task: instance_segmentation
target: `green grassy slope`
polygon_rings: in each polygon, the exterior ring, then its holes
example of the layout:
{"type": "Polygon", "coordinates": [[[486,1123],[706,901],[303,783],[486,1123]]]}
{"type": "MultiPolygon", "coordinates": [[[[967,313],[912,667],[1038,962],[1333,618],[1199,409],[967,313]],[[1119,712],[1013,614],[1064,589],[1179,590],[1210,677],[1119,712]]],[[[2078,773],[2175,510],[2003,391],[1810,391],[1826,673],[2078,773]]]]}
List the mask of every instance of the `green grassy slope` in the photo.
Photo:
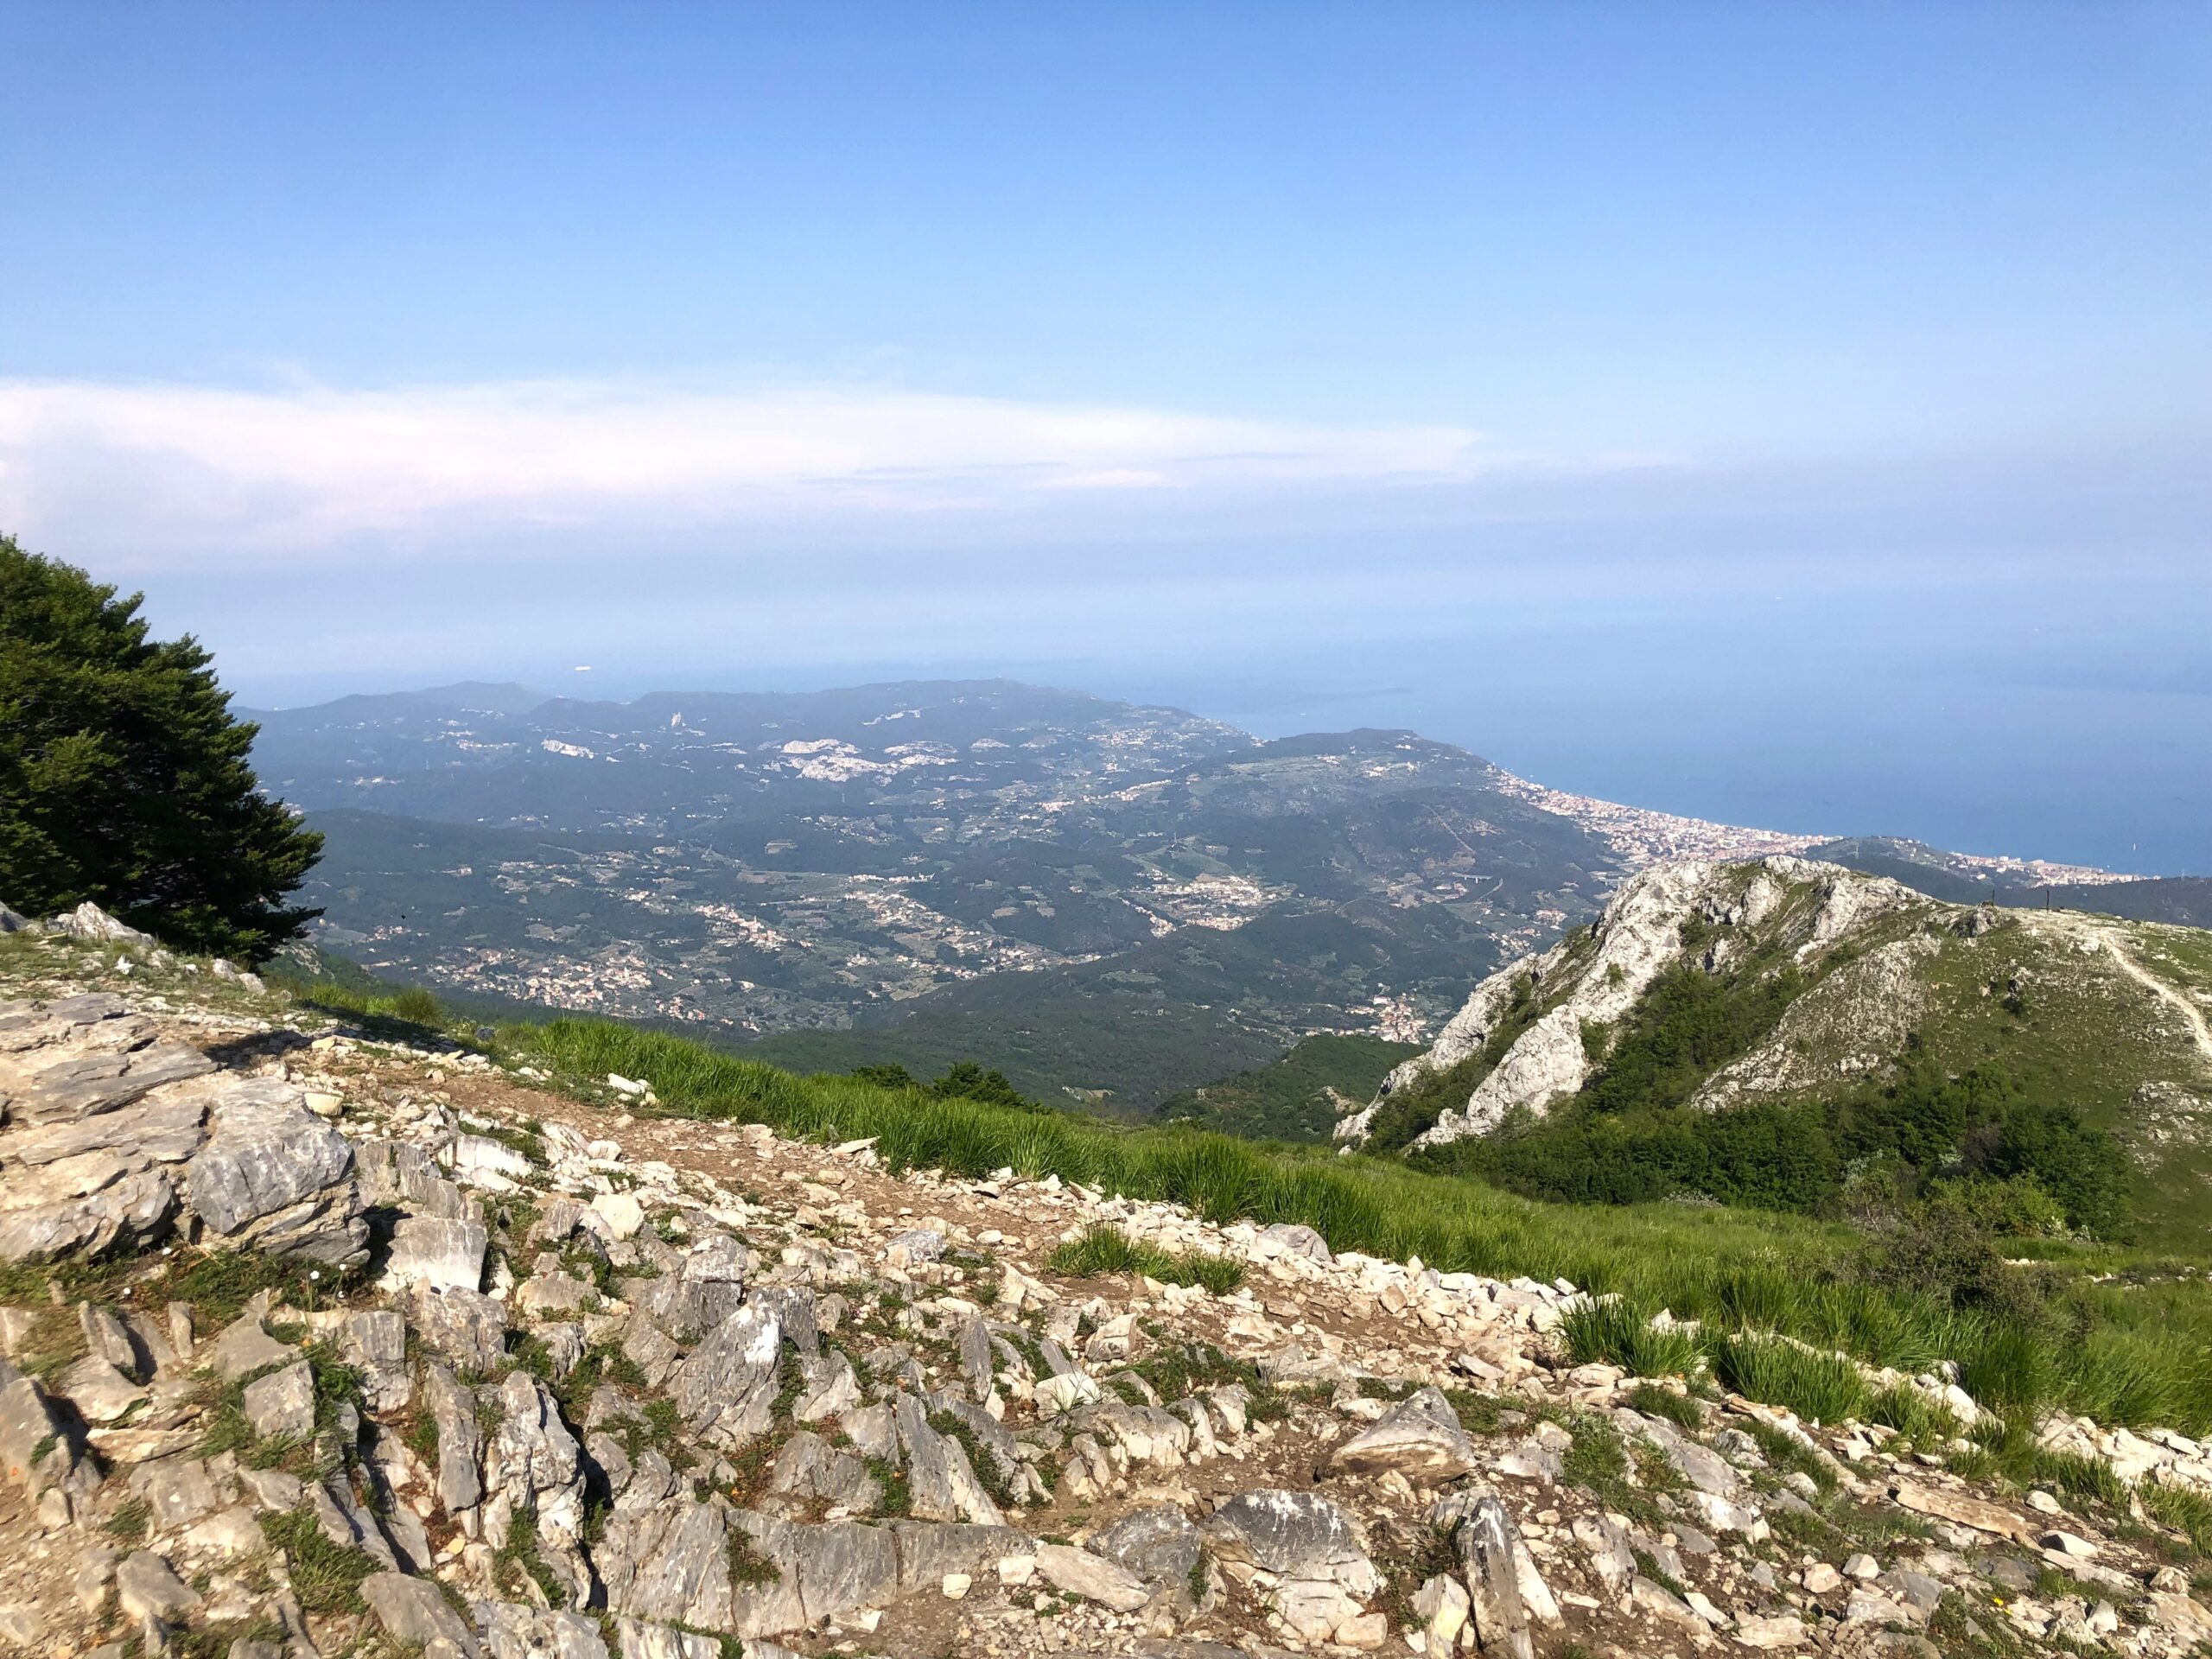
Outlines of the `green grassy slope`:
{"type": "Polygon", "coordinates": [[[566,1020],[506,1034],[535,1060],[586,1091],[608,1071],[649,1079],[671,1113],[709,1119],[772,1122],[785,1133],[833,1141],[870,1136],[893,1167],[931,1167],[980,1178],[1004,1166],[1027,1179],[1055,1176],[1134,1197],[1178,1201],[1215,1220],[1295,1221],[1317,1227],[1334,1246],[1455,1270],[1564,1278],[1726,1329],[1775,1331],[1911,1370],[1956,1358],[1978,1396],[2024,1408],[2056,1402],[2109,1421],[2164,1422],[2197,1433],[2212,1425],[2212,1292],[2201,1272],[2115,1248],[2053,1240],[2037,1246],[2047,1300],[2028,1318],[1997,1309],[1960,1308],[1862,1271],[1866,1239],[1848,1225],[1792,1215],[1667,1204],[1591,1207],[1530,1202],[1467,1179],[1422,1173],[1391,1160],[1253,1143],[1191,1128],[1121,1127],[1073,1114],[1020,1113],[828,1077],[802,1077],[673,1037],[602,1022],[566,1020]]]}

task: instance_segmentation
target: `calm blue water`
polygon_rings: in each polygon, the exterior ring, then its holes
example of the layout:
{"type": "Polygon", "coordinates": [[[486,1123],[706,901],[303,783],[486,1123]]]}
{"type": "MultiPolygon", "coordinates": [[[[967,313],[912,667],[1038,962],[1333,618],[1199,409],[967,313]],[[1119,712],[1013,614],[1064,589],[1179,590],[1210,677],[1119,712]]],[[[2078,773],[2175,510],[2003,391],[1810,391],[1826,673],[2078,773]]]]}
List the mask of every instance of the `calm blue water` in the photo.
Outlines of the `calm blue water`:
{"type": "Polygon", "coordinates": [[[2040,856],[2154,874],[2212,874],[2212,619],[2188,613],[2063,618],[2018,601],[1974,595],[1913,618],[1856,616],[1847,606],[1745,601],[1557,616],[1499,614],[1478,632],[1390,642],[1357,661],[1329,656],[1118,674],[1102,664],[1095,684],[1130,694],[1159,695],[1267,735],[1361,725],[1404,727],[1469,747],[1512,771],[1562,789],[1716,820],[1813,833],[1901,835],[1966,852],[2040,856]]]}

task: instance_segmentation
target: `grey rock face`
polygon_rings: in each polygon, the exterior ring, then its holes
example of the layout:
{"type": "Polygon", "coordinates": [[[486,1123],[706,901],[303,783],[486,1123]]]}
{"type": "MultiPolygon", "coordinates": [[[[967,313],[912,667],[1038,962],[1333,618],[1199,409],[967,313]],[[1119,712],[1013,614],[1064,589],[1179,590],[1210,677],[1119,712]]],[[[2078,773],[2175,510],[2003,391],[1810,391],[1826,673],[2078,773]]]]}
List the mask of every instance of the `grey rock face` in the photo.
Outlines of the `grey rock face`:
{"type": "Polygon", "coordinates": [[[1004,1516],[976,1474],[962,1445],[931,1428],[922,1401],[902,1393],[893,1402],[893,1417],[906,1461],[912,1515],[918,1520],[966,1521],[993,1527],[1004,1525],[1004,1516]]]}
{"type": "Polygon", "coordinates": [[[785,1344],[802,1357],[817,1357],[821,1347],[815,1292],[804,1287],[778,1287],[764,1286],[754,1288],[747,1300],[775,1316],[785,1344]]]}
{"type": "Polygon", "coordinates": [[[980,1406],[948,1391],[929,1397],[929,1406],[956,1419],[974,1441],[994,1472],[1005,1482],[1014,1482],[1024,1472],[1019,1446],[1013,1433],[980,1406]]]}
{"type": "Polygon", "coordinates": [[[406,1326],[404,1317],[395,1308],[361,1311],[347,1315],[336,1329],[340,1356],[360,1372],[368,1406],[378,1412],[403,1409],[411,1396],[412,1382],[406,1351],[406,1326]]]}
{"type": "Polygon", "coordinates": [[[750,1638],[773,1635],[889,1598],[900,1580],[896,1535],[883,1529],[852,1522],[802,1525],[734,1511],[732,1521],[747,1533],[755,1554],[773,1565],[773,1581],[744,1587],[738,1595],[734,1622],[735,1633],[750,1638]]]}
{"type": "Polygon", "coordinates": [[[795,1420],[803,1423],[814,1423],[844,1414],[861,1403],[860,1386],[852,1367],[842,1354],[834,1353],[798,1361],[804,1382],[803,1391],[792,1408],[795,1420]]]}
{"type": "Polygon", "coordinates": [[[315,1403],[310,1365],[302,1360],[247,1385],[243,1395],[244,1411],[257,1436],[264,1438],[308,1439],[314,1432],[315,1403]]]}
{"type": "Polygon", "coordinates": [[[895,1235],[886,1245],[887,1251],[899,1253],[895,1259],[908,1266],[932,1263],[942,1259],[946,1246],[944,1233],[930,1229],[915,1229],[895,1235]]]}
{"type": "Polygon", "coordinates": [[[16,1067],[4,1084],[9,1122],[35,1125],[73,1122],[116,1110],[140,1099],[152,1090],[213,1071],[213,1063],[198,1051],[179,1045],[152,1045],[124,1052],[94,1052],[54,1059],[35,1070],[16,1067]]]}
{"type": "Polygon", "coordinates": [[[1637,1567],[1630,1542],[1624,1530],[1611,1520],[1600,1516],[1575,1518],[1572,1527],[1573,1535],[1584,1552],[1593,1576],[1605,1589],[1617,1595],[1625,1591],[1636,1575],[1637,1567]]]}
{"type": "Polygon", "coordinates": [[[86,1340],[87,1352],[133,1378],[142,1380],[151,1370],[130,1332],[111,1311],[89,1302],[79,1303],[77,1310],[79,1326],[86,1340]]]}
{"type": "Polygon", "coordinates": [[[425,1366],[423,1373],[424,1402],[437,1433],[435,1488],[440,1504],[450,1517],[472,1530],[474,1511],[482,1500],[483,1488],[480,1472],[481,1433],[474,1395],[459,1382],[449,1368],[434,1361],[425,1366]]]}
{"type": "Polygon", "coordinates": [[[139,1620],[153,1619],[165,1623],[177,1619],[200,1605],[200,1597],[179,1577],[167,1560],[149,1551],[140,1550],[127,1556],[116,1567],[115,1584],[119,1603],[126,1616],[139,1620]]]}
{"type": "Polygon", "coordinates": [[[725,1233],[710,1232],[696,1238],[682,1250],[668,1249],[645,1236],[659,1250],[660,1277],[641,1283],[627,1281],[634,1313],[624,1336],[624,1353],[656,1388],[668,1382],[683,1354],[736,1313],[742,1300],[749,1259],[742,1245],[725,1233]]]}
{"type": "Polygon", "coordinates": [[[747,1304],[718,1325],[677,1371],[670,1393],[691,1430],[710,1444],[730,1447],[741,1446],[769,1429],[783,1351],[781,1325],[772,1313],[747,1304]]]}
{"type": "Polygon", "coordinates": [[[597,1306],[601,1298],[593,1284],[563,1269],[556,1257],[542,1254],[531,1277],[517,1288],[512,1298],[518,1312],[531,1319],[569,1316],[597,1306]]]}
{"type": "Polygon", "coordinates": [[[856,1510],[870,1510],[881,1497],[880,1487],[858,1458],[833,1447],[819,1436],[804,1431],[793,1434],[779,1452],[770,1471],[770,1490],[775,1493],[798,1497],[817,1497],[856,1510]]]}
{"type": "Polygon", "coordinates": [[[73,1469],[82,1469],[92,1484],[98,1483],[91,1465],[76,1463],[77,1445],[61,1413],[32,1378],[21,1374],[4,1360],[0,1360],[0,1462],[8,1476],[35,1495],[69,1478],[73,1469]]]}
{"type": "Polygon", "coordinates": [[[425,1345],[465,1371],[481,1372],[495,1369],[504,1355],[506,1319],[503,1306],[490,1297],[474,1290],[454,1289],[442,1292],[420,1283],[411,1287],[407,1303],[407,1319],[425,1345]]]}
{"type": "Polygon", "coordinates": [[[257,1313],[248,1312],[218,1336],[208,1352],[208,1363],[225,1381],[232,1382],[265,1367],[287,1363],[297,1357],[297,1350],[269,1336],[257,1313]]]}
{"type": "Polygon", "coordinates": [[[160,1096],[103,1115],[26,1130],[0,1141],[0,1164],[13,1171],[17,1166],[41,1166],[101,1151],[137,1152],[156,1163],[177,1163],[189,1157],[203,1141],[204,1101],[192,1092],[164,1090],[160,1096]]]}
{"type": "Polygon", "coordinates": [[[619,1616],[615,1620],[620,1659],[720,1659],[722,1649],[715,1638],[676,1629],[664,1624],[619,1616]]]}
{"type": "Polygon", "coordinates": [[[556,1402],[535,1377],[519,1370],[510,1374],[498,1390],[501,1420],[486,1447],[484,1465],[484,1523],[489,1537],[503,1538],[514,1515],[533,1518],[540,1552],[579,1606],[588,1599],[593,1580],[582,1548],[584,1484],[579,1445],[561,1420],[556,1402]]]}
{"type": "Polygon", "coordinates": [[[1410,1479],[1436,1483],[1475,1471],[1480,1463],[1478,1450],[1440,1389],[1431,1387],[1421,1389],[1338,1449],[1331,1459],[1333,1466],[1346,1472],[1373,1474],[1393,1469],[1410,1479]]]}
{"type": "Polygon", "coordinates": [[[151,944],[150,936],[118,920],[91,900],[86,900],[72,910],[50,918],[46,925],[54,932],[87,942],[131,944],[151,944]]]}
{"type": "Polygon", "coordinates": [[[733,1609],[728,1543],[728,1507],[718,1497],[702,1504],[674,1491],[674,1480],[658,1452],[647,1452],[628,1491],[618,1499],[595,1554],[609,1609],[639,1619],[719,1630],[730,1630],[733,1609]]]}
{"type": "Polygon", "coordinates": [[[219,1509],[222,1502],[203,1459],[177,1456],[141,1465],[129,1471],[128,1484],[132,1493],[147,1503],[158,1529],[165,1531],[180,1529],[219,1509]]]}
{"type": "Polygon", "coordinates": [[[1036,1571],[1049,1583],[1064,1592],[1098,1603],[1116,1611],[1129,1612],[1145,1605],[1153,1593],[1143,1580],[1124,1565],[1106,1557],[1069,1546],[1044,1544],[1035,1553],[1036,1571]]]}
{"type": "Polygon", "coordinates": [[[995,1391],[996,1352],[988,1328],[981,1319],[970,1319],[963,1323],[959,1340],[962,1372],[973,1399],[980,1405],[988,1401],[995,1391]]]}
{"type": "Polygon", "coordinates": [[[487,1659],[609,1659],[607,1646],[596,1623],[584,1615],[563,1610],[548,1611],[506,1603],[480,1604],[479,1621],[487,1659]]]}
{"type": "Polygon", "coordinates": [[[900,1590],[935,1588],[948,1573],[981,1573],[1005,1557],[1033,1554],[1038,1541],[1018,1529],[1007,1527],[899,1521],[889,1528],[896,1542],[900,1590]]]}
{"type": "Polygon", "coordinates": [[[1325,1238],[1312,1227],[1296,1224],[1278,1223],[1263,1229],[1262,1236],[1274,1241],[1290,1253],[1326,1266],[1335,1259],[1325,1238]]]}
{"type": "Polygon", "coordinates": [[[356,1173],[367,1202],[397,1205],[413,1216],[453,1220],[481,1220],[480,1208],[454,1183],[440,1174],[428,1150],[416,1144],[377,1139],[358,1143],[356,1173]]]}
{"type": "Polygon", "coordinates": [[[351,1483],[341,1471],[335,1471],[321,1481],[303,1484],[306,1501],[325,1537],[339,1547],[360,1550],[389,1570],[401,1571],[400,1561],[372,1513],[356,1497],[351,1483]]]}
{"type": "Polygon", "coordinates": [[[382,1629],[395,1644],[419,1644],[426,1659],[482,1659],[484,1649],[476,1635],[433,1580],[385,1572],[367,1578],[360,1586],[360,1596],[382,1629]]]}
{"type": "Polygon", "coordinates": [[[303,1090],[272,1080],[251,1079],[234,1084],[212,1104],[210,1140],[188,1166],[187,1197],[208,1236],[228,1248],[255,1247],[279,1254],[299,1255],[334,1265],[354,1265],[365,1258],[366,1228],[358,1189],[352,1178],[353,1152],[345,1137],[306,1110],[303,1090]]]}
{"type": "Polygon", "coordinates": [[[1512,1516],[1495,1494],[1483,1494],[1473,1504],[1454,1535],[1470,1596],[1477,1637],[1484,1654],[1510,1654],[1513,1659],[1533,1659],[1534,1647],[1528,1611],[1521,1592],[1517,1557],[1526,1551],[1512,1516]]]}
{"type": "Polygon", "coordinates": [[[1723,1498],[1733,1497],[1742,1483],[1736,1471],[1719,1453],[1686,1437],[1672,1421],[1624,1410],[1618,1415],[1624,1429],[1655,1442],[1679,1472],[1700,1492],[1723,1498]]]}
{"type": "Polygon", "coordinates": [[[87,1421],[99,1426],[118,1422],[147,1399],[146,1391],[102,1358],[88,1354],[67,1368],[58,1380],[58,1390],[87,1421]]]}
{"type": "Polygon", "coordinates": [[[1263,1489],[1236,1495],[1217,1510],[1202,1529],[1209,1545],[1225,1560],[1242,1561],[1281,1578],[1324,1580],[1341,1585],[1357,1596],[1370,1595],[1379,1587],[1380,1578],[1350,1516],[1333,1501],[1314,1493],[1263,1489]]]}
{"type": "Polygon", "coordinates": [[[1090,1549],[1126,1567],[1149,1584],[1185,1584],[1202,1550],[1202,1541],[1198,1529],[1181,1511],[1168,1505],[1134,1511],[1089,1540],[1090,1549]]]}
{"type": "Polygon", "coordinates": [[[176,1206],[170,1175],[160,1169],[145,1167],[139,1154],[102,1151],[9,1174],[0,1194],[0,1262],[101,1255],[121,1243],[136,1243],[157,1236],[176,1206]]]}
{"type": "Polygon", "coordinates": [[[394,1287],[419,1283],[437,1291],[461,1290],[474,1293],[480,1289],[488,1235],[481,1223],[465,1219],[411,1216],[400,1220],[395,1227],[385,1270],[386,1281],[394,1287]]]}

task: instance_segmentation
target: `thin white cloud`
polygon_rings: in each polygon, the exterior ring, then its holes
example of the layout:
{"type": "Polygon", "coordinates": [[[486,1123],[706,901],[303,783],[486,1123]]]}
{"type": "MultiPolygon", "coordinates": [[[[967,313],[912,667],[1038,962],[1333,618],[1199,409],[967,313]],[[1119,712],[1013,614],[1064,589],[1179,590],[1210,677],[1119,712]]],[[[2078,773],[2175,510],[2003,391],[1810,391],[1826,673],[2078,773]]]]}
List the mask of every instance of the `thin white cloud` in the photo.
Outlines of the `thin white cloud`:
{"type": "Polygon", "coordinates": [[[291,556],[391,537],[425,539],[568,525],[705,526],[808,518],[1052,512],[1071,494],[1243,498],[1299,489],[1456,481],[1475,472],[1478,435],[1460,428],[1321,426],[1141,409],[1052,404],[883,390],[702,390],[640,384],[539,380],[364,391],[311,388],[245,391],[166,384],[0,381],[0,523],[66,552],[72,543],[135,550],[149,561],[203,549],[291,556]]]}

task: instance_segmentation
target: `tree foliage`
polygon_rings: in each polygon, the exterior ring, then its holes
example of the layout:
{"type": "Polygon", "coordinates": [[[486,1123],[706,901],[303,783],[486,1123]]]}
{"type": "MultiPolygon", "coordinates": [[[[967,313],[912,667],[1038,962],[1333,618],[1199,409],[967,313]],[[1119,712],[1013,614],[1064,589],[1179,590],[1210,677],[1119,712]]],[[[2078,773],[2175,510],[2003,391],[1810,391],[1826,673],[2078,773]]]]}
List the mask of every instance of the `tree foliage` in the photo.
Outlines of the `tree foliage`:
{"type": "Polygon", "coordinates": [[[925,1083],[913,1076],[904,1065],[896,1062],[858,1066],[850,1074],[857,1079],[885,1088],[912,1088],[937,1099],[962,1099],[1027,1111],[1045,1111],[1052,1109],[1021,1095],[998,1069],[986,1069],[974,1060],[956,1061],[936,1081],[925,1083]]]}
{"type": "Polygon", "coordinates": [[[284,905],[319,854],[321,837],[261,792],[247,758],[257,727],[232,719],[206,652],[192,638],[153,641],[137,594],[124,599],[73,566],[26,552],[15,540],[0,536],[0,898],[31,914],[52,914],[86,901],[183,948],[260,961],[319,912],[284,905]]]}

